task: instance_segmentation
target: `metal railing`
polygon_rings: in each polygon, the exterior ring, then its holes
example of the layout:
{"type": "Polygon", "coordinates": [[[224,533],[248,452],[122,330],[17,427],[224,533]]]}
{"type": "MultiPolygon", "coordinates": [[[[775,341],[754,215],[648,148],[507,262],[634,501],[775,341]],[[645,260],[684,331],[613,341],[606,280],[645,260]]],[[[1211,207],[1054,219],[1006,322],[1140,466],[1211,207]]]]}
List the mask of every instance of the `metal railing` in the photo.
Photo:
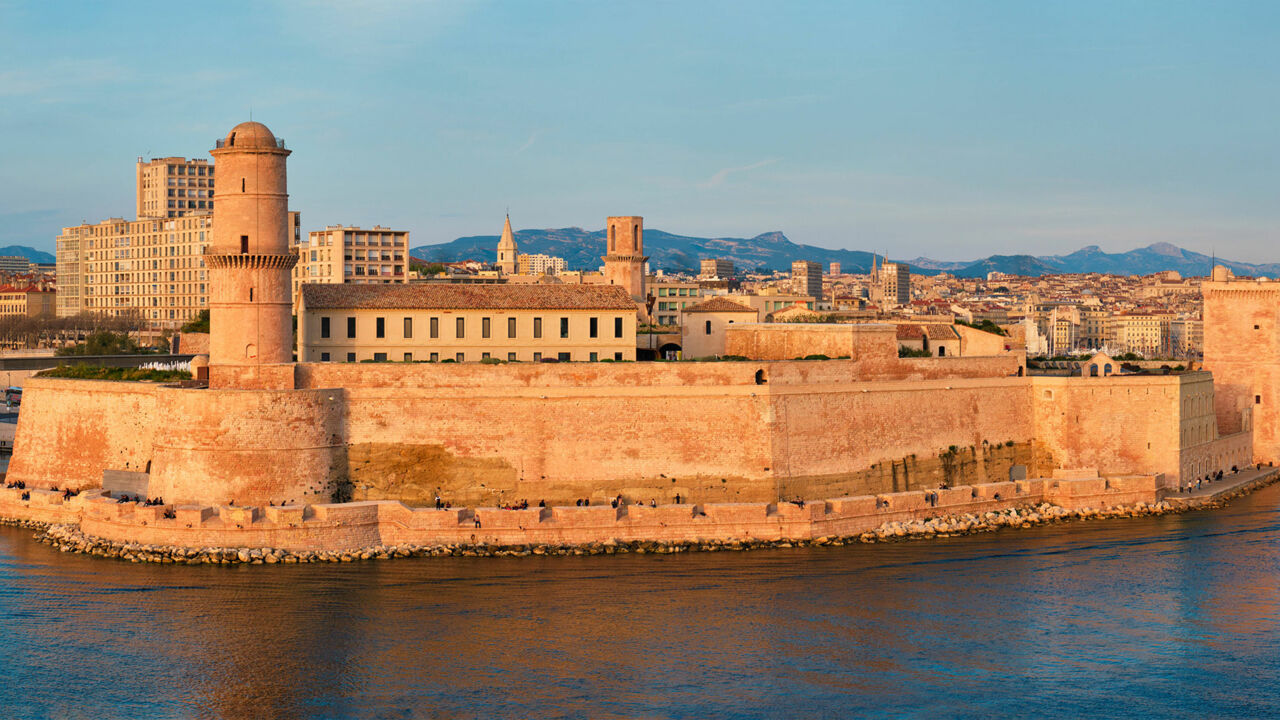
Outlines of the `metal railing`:
{"type": "MultiPolygon", "coordinates": [[[[221,149],[225,147],[234,147],[234,142],[230,143],[229,144],[225,138],[220,138],[215,141],[215,149],[221,149]]],[[[286,149],[285,141],[281,138],[276,137],[274,140],[275,147],[282,149],[286,149]]]]}

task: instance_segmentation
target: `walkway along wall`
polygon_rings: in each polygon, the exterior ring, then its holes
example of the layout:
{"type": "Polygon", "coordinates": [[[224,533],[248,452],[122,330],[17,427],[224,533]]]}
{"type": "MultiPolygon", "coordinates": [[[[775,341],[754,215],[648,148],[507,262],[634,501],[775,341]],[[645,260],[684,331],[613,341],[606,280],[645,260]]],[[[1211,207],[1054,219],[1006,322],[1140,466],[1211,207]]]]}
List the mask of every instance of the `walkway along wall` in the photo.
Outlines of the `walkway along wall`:
{"type": "Polygon", "coordinates": [[[1074,480],[1036,480],[984,484],[938,491],[936,501],[921,491],[821,500],[799,505],[791,503],[682,504],[651,507],[637,505],[533,508],[525,510],[413,508],[391,501],[282,507],[204,506],[152,506],[117,502],[94,491],[67,501],[58,493],[33,489],[25,501],[20,490],[0,489],[0,518],[79,526],[82,533],[109,541],[188,548],[274,548],[293,551],[343,551],[384,545],[507,544],[581,545],[617,541],[673,542],[812,539],[827,536],[853,536],[888,523],[1000,510],[1047,502],[1069,509],[1119,507],[1159,501],[1161,480],[1154,476],[1074,480]]]}

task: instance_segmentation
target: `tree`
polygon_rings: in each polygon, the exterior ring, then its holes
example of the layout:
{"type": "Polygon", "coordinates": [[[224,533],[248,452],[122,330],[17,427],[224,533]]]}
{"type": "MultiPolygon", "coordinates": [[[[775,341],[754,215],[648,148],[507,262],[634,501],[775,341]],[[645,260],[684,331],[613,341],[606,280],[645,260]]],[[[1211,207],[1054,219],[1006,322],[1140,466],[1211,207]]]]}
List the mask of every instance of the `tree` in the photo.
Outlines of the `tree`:
{"type": "Polygon", "coordinates": [[[185,324],[180,328],[180,332],[187,333],[210,333],[210,311],[206,309],[200,311],[196,318],[185,324]]]}

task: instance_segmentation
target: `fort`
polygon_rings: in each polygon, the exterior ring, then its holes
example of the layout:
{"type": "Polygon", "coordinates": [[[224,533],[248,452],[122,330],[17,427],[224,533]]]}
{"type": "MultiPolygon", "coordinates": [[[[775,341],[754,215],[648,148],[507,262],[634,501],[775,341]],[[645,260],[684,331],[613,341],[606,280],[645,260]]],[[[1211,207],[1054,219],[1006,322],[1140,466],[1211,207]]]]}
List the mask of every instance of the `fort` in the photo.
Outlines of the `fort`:
{"type": "MultiPolygon", "coordinates": [[[[1125,374],[1105,355],[1086,363],[1078,377],[1029,376],[1024,357],[970,328],[959,330],[959,357],[899,358],[896,326],[745,323],[725,328],[726,354],[748,359],[716,362],[530,363],[372,363],[294,362],[285,162],[290,151],[261,123],[241,123],[216,145],[220,188],[212,243],[206,255],[213,292],[206,386],[35,378],[27,382],[7,482],[23,489],[0,491],[0,516],[79,527],[85,534],[117,541],[184,547],[263,547],[335,550],[401,543],[587,543],[622,540],[777,539],[856,534],[891,519],[1002,509],[1043,502],[1073,508],[1159,503],[1197,478],[1276,459],[1271,401],[1280,402],[1273,372],[1280,293],[1265,283],[1211,283],[1206,291],[1206,370],[1166,374],[1125,374]],[[120,477],[140,495],[165,499],[161,506],[118,501],[120,477]],[[497,509],[525,502],[536,506],[523,510],[497,509]],[[819,353],[835,360],[794,360],[819,353]]],[[[639,218],[611,217],[606,262],[632,297],[644,257],[638,249],[639,218]]]]}

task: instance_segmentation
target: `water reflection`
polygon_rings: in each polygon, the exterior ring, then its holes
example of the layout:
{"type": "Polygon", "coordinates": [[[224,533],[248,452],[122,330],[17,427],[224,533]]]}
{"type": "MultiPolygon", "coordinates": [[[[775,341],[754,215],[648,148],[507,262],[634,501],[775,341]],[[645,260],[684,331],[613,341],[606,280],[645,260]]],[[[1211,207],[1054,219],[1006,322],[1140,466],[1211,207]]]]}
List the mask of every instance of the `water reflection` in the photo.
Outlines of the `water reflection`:
{"type": "Polygon", "coordinates": [[[781,717],[876,714],[992,715],[1195,714],[1260,716],[1280,712],[1273,686],[1280,600],[1280,490],[1277,486],[1215,513],[1071,525],[923,543],[732,554],[500,559],[425,559],[349,565],[216,567],[135,565],[62,554],[30,541],[27,530],[0,529],[0,644],[4,657],[0,702],[11,717],[583,717],[781,717]]]}

